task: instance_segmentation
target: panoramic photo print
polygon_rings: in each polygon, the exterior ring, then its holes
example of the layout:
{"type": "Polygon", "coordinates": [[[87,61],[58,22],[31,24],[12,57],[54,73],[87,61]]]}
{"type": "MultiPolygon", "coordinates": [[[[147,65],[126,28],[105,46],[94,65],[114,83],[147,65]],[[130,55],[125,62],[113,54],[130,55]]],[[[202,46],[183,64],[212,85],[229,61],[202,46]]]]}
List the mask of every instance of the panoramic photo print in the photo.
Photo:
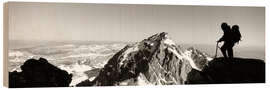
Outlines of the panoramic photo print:
{"type": "Polygon", "coordinates": [[[79,3],[55,3],[21,2],[7,2],[6,5],[8,23],[4,23],[8,26],[8,37],[6,37],[8,45],[7,69],[8,71],[8,84],[10,88],[33,87],[80,87],[103,86],[129,86],[152,85],[182,85],[205,84],[228,84],[251,83],[265,83],[265,7],[223,6],[203,6],[181,5],[162,5],[140,4],[101,4],[79,3]]]}

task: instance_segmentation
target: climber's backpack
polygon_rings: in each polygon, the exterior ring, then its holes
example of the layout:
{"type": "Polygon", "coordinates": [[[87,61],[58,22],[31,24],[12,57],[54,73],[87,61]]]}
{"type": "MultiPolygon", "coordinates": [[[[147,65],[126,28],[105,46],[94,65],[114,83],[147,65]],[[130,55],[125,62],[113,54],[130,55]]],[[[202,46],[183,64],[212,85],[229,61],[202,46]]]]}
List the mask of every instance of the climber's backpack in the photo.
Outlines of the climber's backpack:
{"type": "Polygon", "coordinates": [[[233,40],[235,43],[239,43],[239,40],[240,42],[242,37],[239,29],[240,28],[236,25],[234,25],[232,28],[233,36],[233,40]]]}

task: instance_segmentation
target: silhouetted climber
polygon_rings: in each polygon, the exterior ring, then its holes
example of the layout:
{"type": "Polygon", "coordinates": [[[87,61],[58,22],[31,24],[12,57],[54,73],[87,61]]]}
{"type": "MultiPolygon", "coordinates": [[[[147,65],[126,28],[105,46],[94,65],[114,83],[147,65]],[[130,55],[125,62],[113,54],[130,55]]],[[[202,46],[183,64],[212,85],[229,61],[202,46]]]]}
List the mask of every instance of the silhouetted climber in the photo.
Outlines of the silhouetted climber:
{"type": "Polygon", "coordinates": [[[224,43],[222,47],[221,46],[221,51],[225,59],[227,59],[229,57],[231,60],[233,57],[233,47],[235,43],[234,38],[233,39],[234,35],[231,29],[230,30],[230,26],[226,23],[222,23],[221,26],[222,29],[224,33],[222,37],[217,41],[218,43],[224,41],[224,43]],[[228,52],[228,57],[227,55],[228,52]]]}

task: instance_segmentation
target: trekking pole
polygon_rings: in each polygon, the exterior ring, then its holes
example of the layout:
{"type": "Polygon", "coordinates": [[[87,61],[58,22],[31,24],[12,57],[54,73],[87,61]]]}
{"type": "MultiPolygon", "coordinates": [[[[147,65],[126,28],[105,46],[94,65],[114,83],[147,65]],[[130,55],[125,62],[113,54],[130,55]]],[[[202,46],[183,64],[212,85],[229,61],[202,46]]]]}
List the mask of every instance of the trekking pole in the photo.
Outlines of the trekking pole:
{"type": "Polygon", "coordinates": [[[214,58],[218,58],[217,57],[218,45],[219,42],[217,42],[216,46],[216,50],[214,58]]]}

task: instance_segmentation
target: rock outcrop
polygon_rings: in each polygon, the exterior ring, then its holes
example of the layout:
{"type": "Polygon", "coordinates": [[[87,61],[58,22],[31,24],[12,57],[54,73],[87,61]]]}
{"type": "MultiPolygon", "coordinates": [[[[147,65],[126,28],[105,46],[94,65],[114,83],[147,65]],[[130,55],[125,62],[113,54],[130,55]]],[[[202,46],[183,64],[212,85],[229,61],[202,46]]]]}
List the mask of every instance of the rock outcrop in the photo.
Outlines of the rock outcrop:
{"type": "Polygon", "coordinates": [[[193,69],[200,71],[202,70],[202,67],[198,67],[198,64],[191,58],[193,57],[192,52],[188,53],[184,52],[186,50],[180,50],[177,46],[169,37],[167,33],[163,32],[154,35],[148,38],[136,43],[127,46],[114,55],[100,71],[99,75],[92,81],[87,80],[77,85],[78,86],[101,86],[124,85],[168,85],[183,84],[187,81],[188,73],[193,69]]]}
{"type": "Polygon", "coordinates": [[[221,84],[222,83],[265,83],[265,64],[264,60],[257,59],[241,58],[235,58],[232,60],[226,60],[223,58],[217,58],[208,63],[208,66],[203,69],[202,72],[203,73],[207,75],[209,77],[211,77],[211,81],[209,83],[221,84]]]}
{"type": "Polygon", "coordinates": [[[18,71],[10,72],[9,73],[9,86],[10,88],[29,87],[68,87],[72,79],[72,75],[65,71],[60,69],[49,63],[46,59],[42,58],[38,59],[40,60],[32,59],[30,59],[25,62],[21,67],[22,72],[16,72],[18,71]]]}

